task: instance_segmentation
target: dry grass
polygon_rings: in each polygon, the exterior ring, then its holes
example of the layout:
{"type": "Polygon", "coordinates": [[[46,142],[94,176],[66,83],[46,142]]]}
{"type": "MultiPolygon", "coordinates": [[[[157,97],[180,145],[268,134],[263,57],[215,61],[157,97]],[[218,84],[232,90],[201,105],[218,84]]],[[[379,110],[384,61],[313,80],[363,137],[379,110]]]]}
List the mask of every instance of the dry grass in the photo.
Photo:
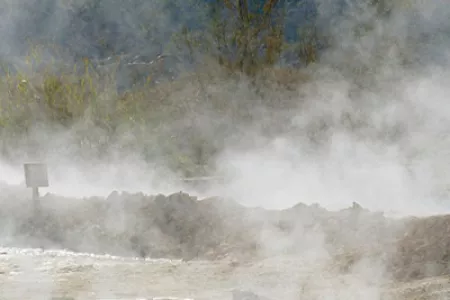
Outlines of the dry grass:
{"type": "Polygon", "coordinates": [[[247,122],[251,122],[256,100],[259,108],[268,107],[277,109],[287,105],[296,105],[294,97],[283,97],[283,103],[274,101],[281,97],[273,97],[279,90],[285,95],[289,89],[294,96],[300,84],[308,80],[300,70],[290,69],[267,68],[258,76],[251,79],[239,72],[233,72],[220,66],[212,58],[194,71],[180,73],[175,80],[159,80],[159,70],[151,67],[146,70],[147,80],[123,93],[118,92],[116,82],[118,74],[117,63],[101,68],[86,60],[82,66],[51,63],[40,63],[35,54],[31,55],[25,72],[6,72],[0,78],[0,135],[4,143],[3,147],[12,148],[17,141],[25,139],[38,127],[48,128],[50,133],[56,128],[61,131],[75,133],[74,145],[90,155],[103,155],[105,150],[120,143],[119,148],[131,148],[143,152],[148,158],[163,154],[170,168],[189,174],[203,175],[209,160],[221,146],[210,140],[216,133],[203,134],[204,128],[213,128],[212,132],[227,123],[241,124],[247,122]],[[247,81],[245,91],[254,101],[238,98],[231,92],[240,86],[247,81]],[[124,143],[123,138],[125,133],[131,137],[124,143]]]}

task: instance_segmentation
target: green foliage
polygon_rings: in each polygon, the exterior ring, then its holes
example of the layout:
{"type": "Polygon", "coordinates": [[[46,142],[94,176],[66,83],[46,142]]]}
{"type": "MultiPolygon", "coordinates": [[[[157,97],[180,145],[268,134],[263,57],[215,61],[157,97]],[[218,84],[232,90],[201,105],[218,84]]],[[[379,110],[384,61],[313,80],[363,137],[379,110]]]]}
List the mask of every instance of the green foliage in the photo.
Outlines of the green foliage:
{"type": "MultiPolygon", "coordinates": [[[[6,66],[2,66],[4,75],[0,75],[0,137],[4,145],[20,137],[27,137],[36,125],[43,123],[50,127],[69,129],[75,132],[79,149],[89,147],[88,154],[103,155],[110,145],[118,146],[124,153],[139,146],[143,156],[150,161],[163,157],[171,168],[187,175],[201,174],[208,169],[210,160],[220,149],[220,145],[213,144],[198,128],[205,127],[196,119],[204,109],[218,115],[230,115],[230,121],[238,123],[251,119],[251,111],[255,103],[235,103],[233,97],[223,98],[207,89],[211,86],[216,87],[214,81],[234,80],[234,76],[222,77],[243,73],[253,81],[260,80],[259,86],[283,88],[283,97],[289,89],[298,90],[298,84],[308,80],[298,68],[283,69],[276,66],[284,50],[297,53],[300,60],[308,64],[318,61],[318,48],[319,34],[316,27],[303,27],[299,33],[301,40],[296,45],[287,44],[284,38],[284,13],[282,9],[274,9],[277,1],[266,0],[261,13],[255,13],[250,8],[252,0],[218,0],[206,14],[199,14],[199,22],[208,26],[189,29],[185,27],[175,35],[175,44],[195,62],[202,57],[204,69],[194,73],[180,74],[177,80],[156,85],[150,84],[157,70],[147,76],[146,83],[123,94],[116,93],[117,64],[113,62],[111,68],[103,70],[85,58],[83,67],[59,64],[58,51],[54,45],[33,45],[28,56],[26,70],[13,73],[6,66]],[[51,62],[43,61],[43,52],[49,53],[49,48],[55,59],[51,62]],[[190,128],[187,133],[178,127],[190,128]]],[[[270,103],[263,103],[269,107],[286,109],[287,103],[268,96],[270,103]]],[[[152,25],[141,24],[142,34],[150,38],[157,30],[152,25]]],[[[94,12],[89,12],[95,15],[100,8],[94,5],[94,12]]],[[[89,10],[91,1],[84,7],[89,10]]],[[[375,1],[383,9],[381,1],[375,1]]]]}

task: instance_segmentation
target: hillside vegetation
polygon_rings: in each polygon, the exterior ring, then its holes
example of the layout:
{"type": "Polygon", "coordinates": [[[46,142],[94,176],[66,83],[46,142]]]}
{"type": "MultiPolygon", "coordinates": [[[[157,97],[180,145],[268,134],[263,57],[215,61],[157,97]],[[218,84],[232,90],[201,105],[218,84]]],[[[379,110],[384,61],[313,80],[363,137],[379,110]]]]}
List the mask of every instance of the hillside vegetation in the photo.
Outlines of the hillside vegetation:
{"type": "MultiPolygon", "coordinates": [[[[2,75],[0,79],[0,118],[1,154],[13,160],[18,154],[17,149],[22,149],[32,157],[38,157],[50,148],[68,152],[79,157],[102,157],[112,150],[121,153],[133,150],[150,162],[158,161],[185,175],[210,173],[214,167],[210,163],[223,144],[243,137],[242,128],[251,128],[267,135],[275,134],[287,128],[289,115],[285,112],[302,105],[301,85],[307,83],[312,69],[321,61],[321,55],[336,45],[330,27],[317,12],[317,3],[313,1],[177,1],[136,1],[132,7],[123,1],[74,1],[69,3],[63,1],[41,0],[23,6],[22,25],[16,28],[14,40],[18,46],[15,53],[3,54],[2,75]],[[61,25],[58,30],[54,28],[55,23],[61,25]],[[65,139],[57,139],[61,134],[65,139]]],[[[394,9],[387,1],[369,1],[364,9],[373,13],[367,24],[356,22],[354,27],[362,37],[371,32],[370,22],[387,18],[394,9]]],[[[353,66],[347,66],[357,77],[368,73],[368,66],[355,61],[353,66]]],[[[324,125],[320,119],[308,129],[313,137],[324,125]]],[[[342,3],[339,12],[344,16],[346,7],[342,3]]],[[[404,52],[404,62],[408,61],[408,53],[404,52]]]]}

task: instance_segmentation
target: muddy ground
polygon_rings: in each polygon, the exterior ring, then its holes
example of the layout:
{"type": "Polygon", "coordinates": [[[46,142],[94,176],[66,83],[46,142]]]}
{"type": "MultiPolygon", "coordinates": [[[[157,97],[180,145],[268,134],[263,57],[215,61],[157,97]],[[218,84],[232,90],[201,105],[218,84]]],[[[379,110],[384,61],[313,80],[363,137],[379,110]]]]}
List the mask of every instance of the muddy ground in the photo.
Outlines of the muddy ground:
{"type": "Polygon", "coordinates": [[[256,261],[237,264],[225,259],[213,261],[196,260],[185,262],[178,260],[150,260],[76,254],[56,251],[40,252],[36,250],[6,249],[0,257],[0,298],[9,300],[30,299],[48,300],[53,299],[75,299],[79,300],[102,299],[152,299],[158,297],[165,299],[169,297],[186,298],[201,300],[231,300],[234,290],[250,291],[267,299],[350,300],[402,300],[449,299],[450,294],[449,278],[444,276],[411,281],[407,283],[389,282],[356,274],[337,275],[323,271],[318,262],[290,256],[279,256],[256,261]]]}
{"type": "Polygon", "coordinates": [[[37,289],[48,289],[50,294],[60,294],[87,299],[98,297],[117,297],[121,293],[134,297],[151,297],[169,293],[184,297],[211,299],[230,299],[230,289],[241,288],[257,291],[267,296],[288,299],[356,299],[433,299],[446,292],[450,265],[450,216],[414,217],[395,219],[384,216],[382,212],[369,212],[355,203],[347,209],[339,211],[329,211],[319,206],[299,204],[291,208],[279,211],[244,207],[230,200],[217,198],[199,199],[183,193],[152,196],[140,194],[113,193],[107,198],[70,199],[52,195],[42,197],[37,214],[29,200],[3,188],[0,211],[1,241],[3,247],[55,249],[65,249],[77,253],[109,254],[123,257],[118,259],[48,253],[5,251],[1,257],[0,274],[4,299],[15,299],[18,289],[27,295],[37,289]],[[35,277],[46,282],[38,285],[30,283],[35,277]],[[31,272],[33,279],[23,279],[24,274],[31,272]],[[156,262],[148,259],[171,259],[156,262]]]}

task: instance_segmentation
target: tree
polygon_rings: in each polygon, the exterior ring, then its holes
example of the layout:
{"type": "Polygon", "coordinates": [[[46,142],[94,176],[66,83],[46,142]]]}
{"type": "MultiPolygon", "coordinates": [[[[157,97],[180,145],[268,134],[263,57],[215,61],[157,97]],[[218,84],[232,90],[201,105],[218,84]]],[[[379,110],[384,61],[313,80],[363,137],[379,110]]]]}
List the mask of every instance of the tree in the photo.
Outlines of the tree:
{"type": "Polygon", "coordinates": [[[220,63],[231,69],[236,69],[247,74],[254,74],[261,67],[274,64],[277,60],[282,50],[283,40],[283,23],[282,18],[283,14],[275,10],[276,5],[281,1],[278,0],[218,0],[209,2],[209,7],[212,24],[211,28],[212,38],[215,45],[217,58],[220,63]]]}

